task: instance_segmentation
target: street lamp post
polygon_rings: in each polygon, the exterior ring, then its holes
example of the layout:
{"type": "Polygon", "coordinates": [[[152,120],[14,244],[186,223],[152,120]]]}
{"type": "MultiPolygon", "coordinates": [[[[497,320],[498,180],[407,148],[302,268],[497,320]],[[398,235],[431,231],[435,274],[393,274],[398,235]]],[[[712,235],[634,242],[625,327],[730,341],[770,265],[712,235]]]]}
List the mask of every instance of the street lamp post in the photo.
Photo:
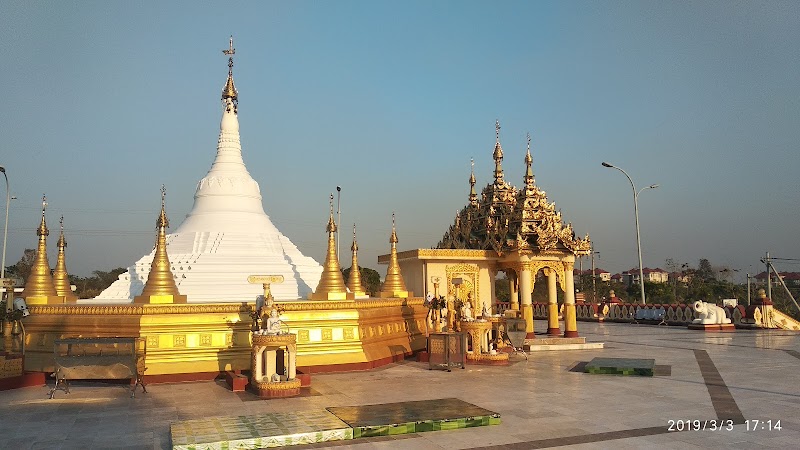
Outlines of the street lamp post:
{"type": "Polygon", "coordinates": [[[629,175],[622,169],[606,162],[602,162],[602,166],[619,170],[626,176],[631,184],[634,196],[634,206],[637,241],[637,248],[639,264],[640,280],[641,301],[643,305],[646,304],[642,257],[639,222],[638,211],[638,197],[641,192],[647,189],[653,189],[658,187],[658,184],[653,184],[645,187],[638,191],[637,191],[633,181],[629,175]]]}
{"type": "Polygon", "coordinates": [[[8,219],[9,215],[10,195],[10,188],[6,170],[4,166],[0,166],[0,170],[3,174],[6,182],[7,192],[6,201],[5,220],[3,240],[2,260],[2,264],[0,267],[0,278],[5,278],[5,263],[6,249],[7,239],[8,219]]]}
{"type": "Polygon", "coordinates": [[[342,190],[341,186],[336,186],[337,192],[337,237],[336,235],[337,242],[337,246],[336,250],[337,258],[339,258],[340,239],[339,238],[339,230],[341,226],[341,213],[340,204],[341,190],[342,190]]]}

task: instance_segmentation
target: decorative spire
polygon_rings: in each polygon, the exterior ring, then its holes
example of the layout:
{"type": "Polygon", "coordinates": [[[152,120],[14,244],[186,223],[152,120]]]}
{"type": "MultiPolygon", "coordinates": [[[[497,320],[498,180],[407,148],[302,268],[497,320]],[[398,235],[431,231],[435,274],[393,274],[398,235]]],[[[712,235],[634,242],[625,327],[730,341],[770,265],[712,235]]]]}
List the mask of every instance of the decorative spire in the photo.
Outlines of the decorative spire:
{"type": "Polygon", "coordinates": [[[330,195],[330,213],[329,220],[328,224],[326,228],[326,231],[330,233],[335,233],[337,230],[337,226],[334,218],[333,199],[334,197],[332,193],[330,195]]]}
{"type": "Polygon", "coordinates": [[[333,195],[331,192],[330,199],[330,212],[329,221],[326,228],[328,235],[328,244],[326,257],[320,279],[316,290],[308,296],[312,300],[344,300],[346,297],[346,288],[336,252],[336,248],[335,233],[337,229],[333,213],[333,195]]]}
{"type": "Polygon", "coordinates": [[[381,289],[381,297],[408,297],[408,293],[402,276],[398,260],[396,245],[398,241],[395,222],[395,215],[393,211],[392,218],[392,231],[390,239],[391,249],[389,265],[387,269],[386,277],[381,289]]]}
{"type": "Polygon", "coordinates": [[[157,235],[153,260],[151,264],[151,268],[146,282],[141,294],[134,299],[134,303],[185,303],[185,296],[180,296],[174,277],[171,271],[171,265],[167,254],[166,237],[166,228],[170,225],[165,210],[165,202],[166,188],[162,183],[161,192],[161,210],[158,218],[156,222],[157,228],[157,235]],[[169,296],[169,300],[165,301],[157,297],[166,297],[169,296]]]}
{"type": "Polygon", "coordinates": [[[500,144],[499,138],[500,128],[499,120],[496,120],[496,142],[493,154],[493,157],[495,161],[495,169],[494,173],[495,179],[495,184],[500,185],[504,184],[502,164],[503,154],[502,148],[500,144]]]}
{"type": "Polygon", "coordinates": [[[67,244],[64,234],[63,214],[60,219],[60,234],[58,242],[58,250],[57,263],[53,273],[53,279],[56,295],[65,297],[65,301],[69,303],[73,303],[77,301],[77,296],[72,292],[65,261],[65,251],[67,244]]]}
{"type": "Polygon", "coordinates": [[[530,150],[530,145],[531,141],[530,132],[527,135],[527,149],[525,159],[526,167],[525,182],[528,187],[532,186],[534,182],[534,177],[532,169],[532,158],[530,150]]]}
{"type": "Polygon", "coordinates": [[[47,255],[46,241],[49,234],[45,218],[45,211],[47,206],[46,195],[42,196],[42,216],[40,224],[37,230],[38,244],[34,262],[22,293],[22,297],[26,299],[28,303],[37,304],[44,304],[48,303],[47,297],[52,297],[56,296],[56,291],[54,286],[47,255]]]}
{"type": "Polygon", "coordinates": [[[235,87],[232,73],[232,69],[234,65],[233,60],[233,56],[235,53],[235,49],[233,46],[233,39],[231,35],[229,43],[229,49],[223,50],[223,53],[228,56],[228,65],[229,69],[226,83],[222,91],[222,100],[227,106],[228,100],[233,104],[234,113],[238,105],[238,92],[235,87]]]}
{"type": "Polygon", "coordinates": [[[471,174],[469,180],[470,186],[470,190],[469,201],[471,205],[477,205],[477,194],[475,190],[476,179],[474,173],[474,159],[471,158],[471,174]]]}
{"type": "Polygon", "coordinates": [[[351,246],[352,256],[352,263],[350,269],[347,285],[354,297],[357,296],[363,296],[366,294],[362,284],[357,257],[358,247],[356,237],[356,225],[353,223],[353,242],[351,246]]]}

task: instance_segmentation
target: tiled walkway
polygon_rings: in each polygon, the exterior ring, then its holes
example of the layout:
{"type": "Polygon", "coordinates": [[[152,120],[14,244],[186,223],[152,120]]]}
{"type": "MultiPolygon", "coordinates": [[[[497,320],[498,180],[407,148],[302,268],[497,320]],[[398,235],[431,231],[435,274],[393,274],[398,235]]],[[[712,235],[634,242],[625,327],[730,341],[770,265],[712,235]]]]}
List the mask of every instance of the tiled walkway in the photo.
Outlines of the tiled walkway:
{"type": "MultiPolygon", "coordinates": [[[[683,448],[760,447],[791,448],[800,442],[800,334],[778,331],[738,331],[734,333],[710,334],[676,327],[579,323],[579,333],[590,341],[605,341],[606,349],[533,353],[527,362],[521,355],[513,355],[511,367],[473,366],[448,372],[428,369],[426,364],[409,361],[366,372],[313,375],[311,393],[302,397],[264,401],[248,393],[231,393],[222,382],[207,382],[148,385],[148,392],[130,400],[126,386],[74,383],[69,394],[47,399],[48,386],[0,392],[0,448],[17,449],[170,448],[169,426],[172,421],[218,416],[237,416],[343,406],[455,397],[501,414],[501,425],[433,432],[298,446],[292,448],[376,448],[407,449],[502,448],[522,449],[566,446],[573,448],[683,448]],[[655,358],[655,377],[594,375],[572,369],[595,358],[655,358]],[[715,431],[668,431],[696,420],[692,425],[722,428],[715,431]],[[780,422],[781,430],[752,430],[755,420],[780,422]]],[[[539,330],[546,328],[545,322],[536,322],[539,330]]]]}

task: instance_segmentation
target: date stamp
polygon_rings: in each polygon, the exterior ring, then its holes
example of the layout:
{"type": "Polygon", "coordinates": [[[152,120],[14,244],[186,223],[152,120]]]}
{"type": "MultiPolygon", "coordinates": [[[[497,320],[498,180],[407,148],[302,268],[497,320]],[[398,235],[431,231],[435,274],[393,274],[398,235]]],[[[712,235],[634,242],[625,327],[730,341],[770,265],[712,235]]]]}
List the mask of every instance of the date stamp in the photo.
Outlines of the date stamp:
{"type": "MultiPolygon", "coordinates": [[[[698,419],[669,419],[667,422],[668,431],[672,432],[691,431],[733,431],[735,422],[731,419],[708,419],[704,420],[698,419]]],[[[782,431],[781,419],[749,419],[744,421],[744,431],[750,432],[755,431],[782,431]]]]}
{"type": "Polygon", "coordinates": [[[667,422],[669,432],[678,431],[732,431],[734,428],[734,422],[730,419],[708,419],[704,420],[696,419],[669,419],[667,422]]]}

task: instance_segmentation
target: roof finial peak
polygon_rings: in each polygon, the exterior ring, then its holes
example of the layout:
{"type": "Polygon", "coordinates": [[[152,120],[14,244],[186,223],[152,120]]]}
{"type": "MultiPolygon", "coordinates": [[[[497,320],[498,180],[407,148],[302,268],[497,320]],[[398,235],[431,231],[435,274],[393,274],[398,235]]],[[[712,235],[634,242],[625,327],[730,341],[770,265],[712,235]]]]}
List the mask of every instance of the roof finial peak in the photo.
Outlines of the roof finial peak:
{"type": "Polygon", "coordinates": [[[238,100],[238,94],[234,85],[232,72],[233,62],[233,56],[235,53],[235,49],[233,46],[233,38],[231,35],[229,42],[229,48],[221,51],[228,56],[228,64],[229,70],[227,80],[222,92],[222,100],[229,98],[234,101],[234,111],[238,100]]]}
{"type": "Polygon", "coordinates": [[[496,119],[496,142],[499,143],[499,137],[500,129],[501,127],[499,123],[499,119],[496,119]]]}

